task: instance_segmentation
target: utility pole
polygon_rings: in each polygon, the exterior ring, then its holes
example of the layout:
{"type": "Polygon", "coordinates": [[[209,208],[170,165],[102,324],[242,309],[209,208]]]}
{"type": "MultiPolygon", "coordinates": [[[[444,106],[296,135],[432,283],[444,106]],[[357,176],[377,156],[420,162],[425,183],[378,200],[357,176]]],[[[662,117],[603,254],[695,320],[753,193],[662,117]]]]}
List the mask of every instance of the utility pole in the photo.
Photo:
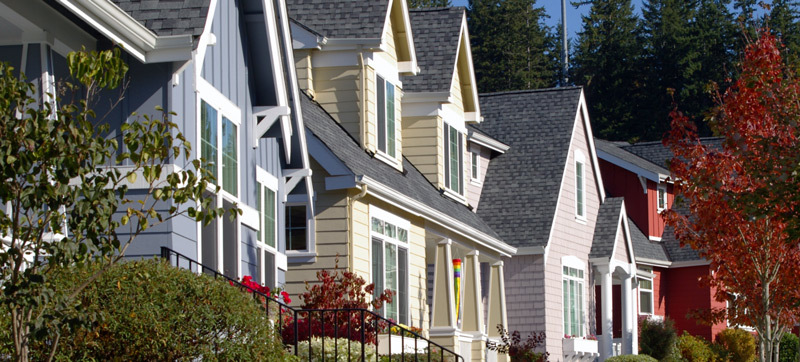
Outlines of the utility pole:
{"type": "Polygon", "coordinates": [[[561,3],[562,27],[562,52],[561,56],[562,60],[562,86],[566,86],[568,81],[568,71],[569,67],[568,62],[568,40],[567,29],[566,6],[566,0],[562,0],[561,3]]]}

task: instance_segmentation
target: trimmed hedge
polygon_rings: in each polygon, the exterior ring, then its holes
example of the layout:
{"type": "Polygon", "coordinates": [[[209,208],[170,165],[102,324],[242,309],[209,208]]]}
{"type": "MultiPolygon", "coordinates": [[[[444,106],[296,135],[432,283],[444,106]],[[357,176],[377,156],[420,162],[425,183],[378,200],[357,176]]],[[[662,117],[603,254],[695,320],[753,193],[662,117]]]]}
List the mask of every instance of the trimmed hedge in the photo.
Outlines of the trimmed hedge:
{"type": "Polygon", "coordinates": [[[668,356],[676,342],[677,336],[674,326],[674,322],[666,317],[663,321],[659,320],[644,319],[640,321],[639,330],[639,339],[640,353],[651,356],[657,360],[661,360],[668,356]]]}
{"type": "Polygon", "coordinates": [[[786,333],[781,339],[780,343],[779,356],[779,362],[796,362],[797,360],[798,351],[800,350],[800,338],[792,333],[786,333]]]}
{"type": "Polygon", "coordinates": [[[741,329],[734,329],[730,328],[724,330],[717,335],[717,344],[721,346],[724,351],[720,358],[732,362],[751,362],[756,360],[757,356],[756,354],[757,350],[755,337],[748,332],[741,329]]]}
{"type": "Polygon", "coordinates": [[[638,355],[625,355],[615,356],[610,358],[605,361],[609,362],[659,362],[654,358],[645,354],[640,354],[638,355]]]}
{"type": "MultiPolygon", "coordinates": [[[[121,263],[112,267],[82,293],[79,302],[82,308],[72,313],[84,313],[97,315],[96,322],[89,326],[72,331],[62,327],[56,360],[127,360],[150,361],[201,360],[206,361],[229,360],[293,360],[294,356],[288,355],[266,317],[262,306],[255,302],[251,295],[231,286],[227,282],[174,267],[159,259],[121,263]]],[[[96,266],[85,270],[67,270],[57,273],[52,280],[55,285],[72,285],[84,280],[96,270],[96,266]]],[[[52,340],[52,334],[49,340],[36,341],[32,344],[33,360],[47,352],[47,343],[52,340]]]]}
{"type": "Polygon", "coordinates": [[[717,356],[706,341],[698,337],[695,337],[685,332],[682,336],[678,338],[676,348],[683,360],[690,362],[714,362],[717,356]]]}

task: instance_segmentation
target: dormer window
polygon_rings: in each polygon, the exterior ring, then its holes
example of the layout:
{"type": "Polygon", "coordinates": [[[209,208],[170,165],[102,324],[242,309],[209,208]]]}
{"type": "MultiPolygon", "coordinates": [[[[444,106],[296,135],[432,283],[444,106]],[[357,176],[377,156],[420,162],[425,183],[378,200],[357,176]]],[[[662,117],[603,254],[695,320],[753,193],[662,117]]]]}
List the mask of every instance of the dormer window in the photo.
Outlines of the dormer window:
{"type": "Polygon", "coordinates": [[[377,112],[378,150],[389,156],[393,159],[396,157],[396,139],[395,116],[395,86],[378,75],[376,80],[377,90],[377,112]]]}
{"type": "Polygon", "coordinates": [[[667,203],[667,194],[666,185],[658,185],[657,192],[657,211],[660,212],[666,209],[667,203]]]}
{"type": "Polygon", "coordinates": [[[445,187],[450,190],[459,195],[464,195],[463,176],[463,134],[453,127],[444,122],[444,129],[445,161],[444,165],[445,177],[445,187]]]}

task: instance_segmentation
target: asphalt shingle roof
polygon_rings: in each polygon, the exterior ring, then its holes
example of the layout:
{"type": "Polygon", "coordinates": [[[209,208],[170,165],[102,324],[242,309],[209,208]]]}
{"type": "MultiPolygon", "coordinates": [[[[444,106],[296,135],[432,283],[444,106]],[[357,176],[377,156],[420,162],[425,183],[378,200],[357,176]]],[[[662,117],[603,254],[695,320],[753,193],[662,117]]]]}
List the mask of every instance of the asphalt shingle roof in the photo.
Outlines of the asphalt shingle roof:
{"type": "MultiPolygon", "coordinates": [[[[621,145],[620,148],[633,154],[657,166],[667,167],[668,161],[672,159],[673,155],[669,148],[663,145],[661,141],[656,141],[652,142],[644,142],[633,144],[621,145]]],[[[705,138],[701,138],[701,143],[716,148],[721,148],[722,141],[723,139],[719,137],[709,137],[705,138]]]]}
{"type": "Polygon", "coordinates": [[[483,220],[466,206],[455,201],[441,194],[407,159],[403,160],[403,173],[382,161],[374,158],[361,149],[356,140],[351,137],[321,106],[307,96],[301,96],[304,122],[307,128],[339,158],[354,174],[367,176],[384,185],[412,199],[430,206],[443,214],[448,215],[498,240],[502,240],[500,236],[483,220]]]}
{"type": "MultiPolygon", "coordinates": [[[[675,236],[674,228],[670,226],[666,226],[663,233],[661,241],[665,248],[672,262],[704,260],[699,255],[697,251],[688,246],[681,247],[679,242],[675,236]]],[[[682,215],[687,215],[690,213],[684,201],[676,199],[671,209],[682,215]]]]}
{"type": "Polygon", "coordinates": [[[649,239],[629,217],[628,221],[632,244],[635,256],[648,259],[662,261],[671,261],[662,243],[649,240],[649,239]]]}
{"type": "Polygon", "coordinates": [[[110,0],[117,6],[158,36],[189,35],[193,36],[196,44],[197,39],[203,32],[210,5],[210,0],[110,0]]]}
{"type": "Polygon", "coordinates": [[[457,56],[458,43],[465,9],[461,7],[453,7],[449,8],[438,8],[414,9],[409,12],[416,51],[418,65],[420,72],[414,76],[406,76],[402,77],[404,92],[432,92],[449,91],[453,78],[457,56]]]}
{"type": "Polygon", "coordinates": [[[660,165],[652,162],[625,149],[625,147],[631,147],[631,145],[624,143],[612,142],[596,138],[595,139],[595,144],[598,151],[601,151],[641,168],[658,174],[669,175],[669,171],[665,167],[666,163],[665,162],[660,165]]]}
{"type": "Polygon", "coordinates": [[[379,1],[373,0],[366,1],[362,0],[287,0],[288,13],[291,18],[311,29],[315,32],[329,38],[380,38],[383,33],[384,24],[388,11],[388,1],[384,0],[379,1]]]}
{"type": "Polygon", "coordinates": [[[517,247],[528,246],[545,246],[548,241],[568,152],[581,92],[580,86],[487,94],[479,96],[484,119],[480,128],[511,147],[508,151],[492,161],[485,178],[478,213],[502,238],[505,242],[517,247]]]}
{"type": "MultiPolygon", "coordinates": [[[[591,250],[589,256],[590,258],[607,257],[612,257],[613,252],[620,224],[620,215],[622,212],[622,207],[624,198],[620,197],[608,197],[600,207],[598,213],[591,250]]],[[[621,246],[625,249],[625,244],[621,246]]]]}

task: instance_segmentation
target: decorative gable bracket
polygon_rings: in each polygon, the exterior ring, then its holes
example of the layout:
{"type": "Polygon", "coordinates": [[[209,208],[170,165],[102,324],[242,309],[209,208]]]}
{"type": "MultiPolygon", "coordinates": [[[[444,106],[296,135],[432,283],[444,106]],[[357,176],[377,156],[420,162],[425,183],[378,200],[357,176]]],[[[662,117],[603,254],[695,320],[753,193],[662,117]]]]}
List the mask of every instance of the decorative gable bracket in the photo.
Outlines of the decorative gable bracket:
{"type": "Polygon", "coordinates": [[[253,122],[255,131],[253,135],[254,148],[257,148],[259,143],[259,139],[262,138],[269,128],[280,118],[282,131],[284,138],[284,142],[288,156],[290,148],[292,132],[292,128],[290,120],[291,110],[289,106],[258,106],[253,108],[253,122]]]}
{"type": "Polygon", "coordinates": [[[284,186],[284,203],[286,200],[286,195],[290,194],[299,183],[302,180],[306,177],[310,177],[312,175],[312,171],[306,167],[301,169],[287,169],[283,170],[284,186]]]}

